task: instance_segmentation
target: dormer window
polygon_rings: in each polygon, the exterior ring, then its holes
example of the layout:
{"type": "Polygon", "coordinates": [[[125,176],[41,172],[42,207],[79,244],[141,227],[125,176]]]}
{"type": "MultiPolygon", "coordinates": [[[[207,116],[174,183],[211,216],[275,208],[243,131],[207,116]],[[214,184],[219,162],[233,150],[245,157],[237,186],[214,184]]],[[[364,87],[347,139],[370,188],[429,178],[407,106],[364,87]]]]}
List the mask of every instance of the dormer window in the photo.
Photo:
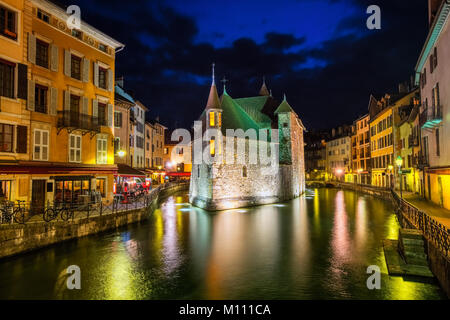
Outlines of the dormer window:
{"type": "Polygon", "coordinates": [[[72,36],[73,36],[81,40],[82,38],[82,33],[81,31],[76,29],[72,29],[72,36]]]}
{"type": "Polygon", "coordinates": [[[50,15],[40,9],[37,10],[37,15],[38,19],[39,19],[47,23],[50,23],[50,15]]]}
{"type": "Polygon", "coordinates": [[[107,53],[108,49],[107,51],[108,48],[105,44],[99,43],[98,47],[99,49],[100,50],[106,53],[107,53]]]}
{"type": "Polygon", "coordinates": [[[17,40],[17,13],[8,9],[4,7],[0,6],[0,34],[8,38],[13,40],[17,40]]]}

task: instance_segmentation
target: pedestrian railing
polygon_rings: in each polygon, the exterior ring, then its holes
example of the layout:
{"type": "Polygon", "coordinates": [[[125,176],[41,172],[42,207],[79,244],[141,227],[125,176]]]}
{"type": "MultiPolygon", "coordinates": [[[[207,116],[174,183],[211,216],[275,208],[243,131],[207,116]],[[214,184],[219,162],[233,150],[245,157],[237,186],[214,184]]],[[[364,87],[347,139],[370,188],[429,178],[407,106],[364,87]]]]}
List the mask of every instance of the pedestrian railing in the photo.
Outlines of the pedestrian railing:
{"type": "Polygon", "coordinates": [[[77,219],[86,218],[111,214],[116,214],[121,212],[135,210],[149,207],[161,191],[175,186],[186,184],[178,182],[170,182],[159,186],[146,193],[142,193],[139,195],[127,197],[128,198],[116,196],[113,201],[91,201],[80,203],[59,203],[61,202],[48,203],[43,206],[37,206],[32,203],[21,201],[15,203],[6,201],[0,204],[0,224],[21,224],[58,221],[73,221],[77,219]]]}
{"type": "Polygon", "coordinates": [[[440,223],[419,209],[403,199],[399,197],[397,193],[392,190],[392,196],[394,204],[395,204],[397,213],[401,213],[404,218],[414,227],[423,232],[424,237],[429,241],[436,245],[445,255],[446,257],[450,257],[450,230],[444,225],[440,223]]]}

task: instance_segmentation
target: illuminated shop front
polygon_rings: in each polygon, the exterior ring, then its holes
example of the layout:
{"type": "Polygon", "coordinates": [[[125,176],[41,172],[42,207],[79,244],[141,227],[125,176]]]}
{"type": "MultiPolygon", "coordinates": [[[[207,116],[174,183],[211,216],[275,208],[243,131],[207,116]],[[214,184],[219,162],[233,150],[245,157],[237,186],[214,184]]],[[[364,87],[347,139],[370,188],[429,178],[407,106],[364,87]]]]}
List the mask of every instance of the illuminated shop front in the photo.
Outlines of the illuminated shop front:
{"type": "Polygon", "coordinates": [[[81,202],[83,197],[89,197],[92,193],[92,185],[91,180],[95,177],[91,176],[56,176],[52,177],[55,181],[55,193],[54,198],[55,202],[62,203],[77,203],[81,202]]]}

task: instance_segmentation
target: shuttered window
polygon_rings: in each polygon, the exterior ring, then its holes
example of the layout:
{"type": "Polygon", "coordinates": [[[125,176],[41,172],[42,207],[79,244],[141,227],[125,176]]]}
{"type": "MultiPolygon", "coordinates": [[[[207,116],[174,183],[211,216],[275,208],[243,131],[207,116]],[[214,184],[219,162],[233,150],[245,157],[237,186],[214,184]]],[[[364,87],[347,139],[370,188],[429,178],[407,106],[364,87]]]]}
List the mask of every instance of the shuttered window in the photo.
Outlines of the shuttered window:
{"type": "Polygon", "coordinates": [[[43,86],[36,84],[35,87],[35,112],[47,113],[47,105],[48,87],[43,86]]]}
{"type": "Polygon", "coordinates": [[[0,152],[13,152],[13,129],[14,127],[12,125],[4,124],[0,124],[0,152]]]}
{"type": "Polygon", "coordinates": [[[106,126],[107,124],[107,109],[106,111],[107,105],[103,103],[98,103],[98,124],[102,126],[106,126]]]}
{"type": "Polygon", "coordinates": [[[38,39],[36,39],[36,65],[46,68],[49,68],[49,44],[45,42],[38,39]]]}
{"type": "Polygon", "coordinates": [[[99,67],[99,76],[98,83],[100,88],[107,89],[107,70],[103,68],[99,67]]]}
{"type": "Polygon", "coordinates": [[[81,58],[77,56],[73,55],[71,55],[71,77],[78,80],[81,80],[81,58]]]}
{"type": "Polygon", "coordinates": [[[28,142],[27,135],[27,126],[19,126],[21,125],[17,126],[17,137],[16,152],[19,153],[23,153],[21,154],[27,153],[27,140],[28,142]]]}
{"type": "Polygon", "coordinates": [[[81,162],[81,142],[82,136],[72,134],[72,135],[69,136],[69,162],[81,162]]]}
{"type": "Polygon", "coordinates": [[[3,60],[0,59],[0,96],[2,96],[10,98],[14,98],[14,72],[15,64],[7,61],[3,60]]]}
{"type": "Polygon", "coordinates": [[[37,160],[46,161],[48,160],[49,136],[49,131],[36,129],[34,131],[34,143],[33,160],[37,160]]]}
{"type": "Polygon", "coordinates": [[[114,122],[114,127],[119,128],[123,127],[122,126],[122,112],[118,111],[115,111],[114,122]]]}
{"type": "Polygon", "coordinates": [[[107,164],[107,139],[103,138],[98,138],[97,141],[97,164],[107,164]]]}

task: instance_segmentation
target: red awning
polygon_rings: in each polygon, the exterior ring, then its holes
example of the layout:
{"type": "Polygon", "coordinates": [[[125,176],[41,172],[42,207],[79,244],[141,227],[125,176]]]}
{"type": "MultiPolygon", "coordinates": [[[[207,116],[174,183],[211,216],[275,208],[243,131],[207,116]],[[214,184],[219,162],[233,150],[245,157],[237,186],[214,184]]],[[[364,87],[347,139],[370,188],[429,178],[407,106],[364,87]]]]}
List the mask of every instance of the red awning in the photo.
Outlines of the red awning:
{"type": "Polygon", "coordinates": [[[191,173],[189,172],[168,172],[167,171],[166,176],[181,176],[190,177],[191,175],[191,173]]]}
{"type": "Polygon", "coordinates": [[[118,168],[117,176],[124,177],[146,177],[145,173],[144,173],[129,166],[124,164],[117,164],[118,168]]]}

